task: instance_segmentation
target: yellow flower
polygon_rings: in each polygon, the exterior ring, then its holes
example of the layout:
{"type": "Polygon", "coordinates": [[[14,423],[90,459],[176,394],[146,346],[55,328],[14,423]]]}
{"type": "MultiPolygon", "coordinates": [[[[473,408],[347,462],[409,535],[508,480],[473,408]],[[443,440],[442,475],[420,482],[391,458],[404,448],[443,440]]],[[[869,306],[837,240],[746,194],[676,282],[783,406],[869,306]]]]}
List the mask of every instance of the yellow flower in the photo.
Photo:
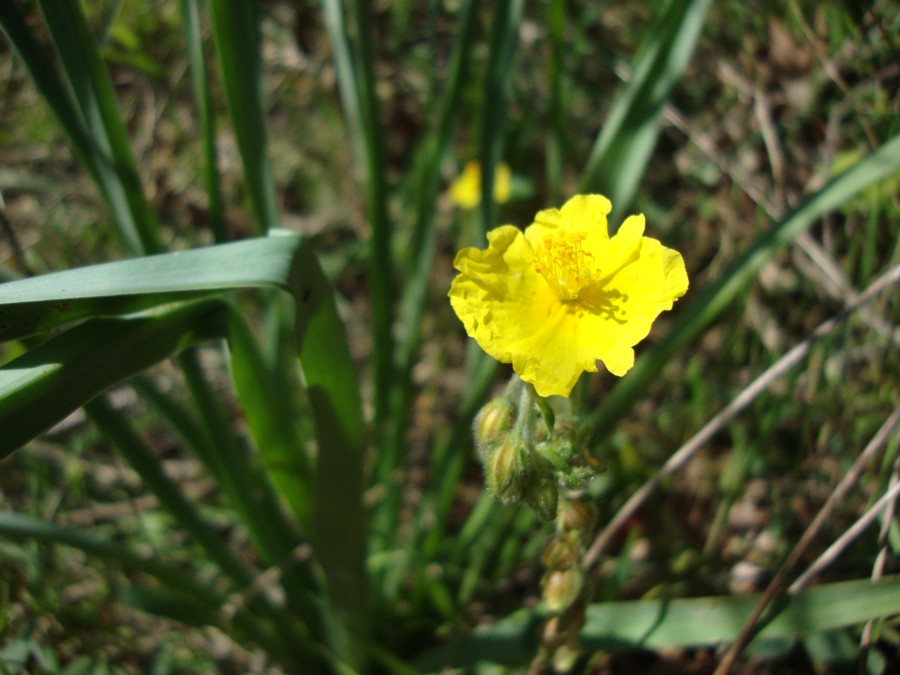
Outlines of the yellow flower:
{"type": "Polygon", "coordinates": [[[460,273],[454,280],[448,297],[470,336],[493,358],[511,364],[522,379],[533,384],[539,396],[568,396],[582,371],[596,372],[598,359],[615,375],[624,375],[634,364],[633,346],[648,335],[653,320],[687,291],[688,278],[681,254],[644,235],[644,215],[629,216],[614,237],[608,236],[606,215],[611,211],[611,201],[600,195],[578,195],[569,200],[562,208],[540,211],[525,232],[508,224],[488,232],[488,249],[466,248],[458,253],[453,264],[460,273]]]}
{"type": "MultiPolygon", "coordinates": [[[[450,187],[450,195],[453,201],[460,207],[464,209],[473,209],[479,205],[481,197],[481,185],[480,164],[476,161],[468,161],[464,167],[463,171],[452,183],[450,187]]],[[[496,203],[501,204],[508,201],[511,193],[511,172],[508,165],[502,163],[496,166],[494,180],[494,199],[496,203]]]]}

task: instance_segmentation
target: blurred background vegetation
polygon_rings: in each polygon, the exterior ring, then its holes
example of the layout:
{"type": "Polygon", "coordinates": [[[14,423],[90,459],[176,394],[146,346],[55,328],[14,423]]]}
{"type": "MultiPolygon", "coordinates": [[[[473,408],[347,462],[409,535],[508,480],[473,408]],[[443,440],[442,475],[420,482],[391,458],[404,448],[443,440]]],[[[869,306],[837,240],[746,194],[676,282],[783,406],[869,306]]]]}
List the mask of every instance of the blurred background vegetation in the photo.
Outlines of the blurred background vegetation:
{"type": "MultiPolygon", "coordinates": [[[[589,486],[603,526],[666,460],[758,376],[900,261],[900,199],[895,159],[881,180],[864,181],[778,241],[736,272],[743,255],[839,174],[885,145],[899,152],[900,10],[896,2],[503,2],[427,1],[234,3],[258,32],[259,47],[216,25],[215,4],[167,0],[81,2],[94,46],[108,74],[144,193],[158,226],[140,246],[122,236],[102,189],[8,40],[0,40],[0,271],[6,281],[150,253],[185,250],[259,236],[274,225],[304,235],[334,287],[353,361],[359,370],[369,449],[365,503],[373,526],[367,538],[371,669],[401,672],[428,650],[538,603],[541,571],[539,553],[551,529],[526,512],[487,499],[466,429],[479,404],[509,376],[467,352],[466,336],[446,300],[455,252],[501,222],[527,226],[536,211],[588,190],[612,194],[617,216],[644,212],[650,234],[684,254],[694,294],[732,279],[737,285],[709,317],[696,317],[671,355],[663,344],[684,306],[661,319],[643,348],[664,356],[630,395],[610,375],[585,376],[576,401],[605,471],[589,486]],[[470,211],[454,206],[446,187],[471,159],[510,165],[514,184],[509,202],[470,211]],[[698,12],[703,30],[678,53],[666,30],[676,13],[698,12]],[[648,141],[635,142],[645,130],[620,123],[616,139],[602,136],[615,104],[654,127],[648,141]],[[255,179],[247,159],[261,112],[268,137],[255,179]],[[258,52],[262,75],[254,114],[253,67],[258,52]]],[[[812,346],[808,356],[727,423],[620,528],[596,560],[594,602],[735,595],[763,591],[840,479],[900,403],[900,297],[892,287],[812,346]]],[[[219,617],[213,621],[145,592],[146,572],[115,556],[32,531],[0,534],[0,672],[305,672],[304,667],[219,617]]],[[[221,573],[135,466],[125,461],[105,413],[78,411],[0,462],[0,510],[74,528],[138,554],[156,554],[213,588],[221,573]]],[[[137,380],[110,389],[103,405],[127,418],[158,464],[267,594],[284,568],[258,552],[259,543],[173,419],[199,395],[183,361],[162,360],[137,380]]],[[[830,630],[757,642],[742,658],[752,672],[844,672],[857,667],[862,620],[830,630]]],[[[619,650],[600,640],[588,668],[598,672],[711,672],[722,655],[714,640],[619,650]]],[[[807,566],[886,490],[898,446],[896,433],[833,512],[798,566],[807,566]]],[[[884,574],[896,571],[900,529],[864,533],[819,580],[866,580],[881,549],[884,574]]],[[[244,444],[250,435],[222,348],[197,350],[195,367],[244,444]]],[[[260,342],[279,344],[279,301],[244,293],[233,298],[260,342]]],[[[864,673],[888,668],[900,641],[894,622],[878,621],[864,673]]],[[[285,422],[308,445],[312,424],[295,369],[279,375],[298,414],[285,422]]],[[[13,2],[24,24],[51,55],[47,13],[54,3],[13,2]]],[[[498,630],[481,655],[485,662],[528,664],[528,646],[509,647],[498,630]]],[[[0,345],[0,362],[8,363],[31,347],[13,340],[0,345]]],[[[305,541],[290,534],[290,556],[305,541]]]]}

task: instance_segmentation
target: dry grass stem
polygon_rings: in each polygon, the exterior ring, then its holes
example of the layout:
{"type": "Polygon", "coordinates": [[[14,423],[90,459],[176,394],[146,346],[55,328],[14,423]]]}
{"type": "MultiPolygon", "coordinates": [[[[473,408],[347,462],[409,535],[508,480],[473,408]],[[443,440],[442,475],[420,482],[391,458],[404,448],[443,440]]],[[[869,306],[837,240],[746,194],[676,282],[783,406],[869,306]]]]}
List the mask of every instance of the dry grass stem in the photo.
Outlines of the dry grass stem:
{"type": "MultiPolygon", "coordinates": [[[[883,424],[826,501],[767,587],[737,638],[719,664],[713,675],[724,675],[730,671],[740,654],[753,637],[763,614],[773,599],[784,590],[789,576],[808,548],[815,539],[837,505],[857,482],[867,464],[881,449],[900,420],[900,409],[896,409],[883,424]]],[[[900,493],[900,485],[893,488],[850,529],[854,531],[853,536],[848,538],[846,533],[826,551],[835,551],[821,567],[815,564],[791,585],[788,592],[795,593],[816,573],[834,559],[838,553],[874,519],[887,503],[900,493]],[[862,528],[856,528],[864,519],[866,523],[862,528]]]]}
{"type": "Polygon", "coordinates": [[[664,479],[681,469],[693,456],[702,447],[729,421],[772,385],[779,378],[806,356],[814,343],[834,330],[844,319],[878,294],[890,286],[900,282],[900,265],[896,265],[876,280],[860,295],[859,300],[824,322],[808,337],[796,345],[752,382],[685,444],[669,458],[657,474],[643,485],[622,507],[599,534],[585,556],[584,565],[589,569],[594,566],[617,532],[636,513],[651,494],[657,489],[664,479]]]}

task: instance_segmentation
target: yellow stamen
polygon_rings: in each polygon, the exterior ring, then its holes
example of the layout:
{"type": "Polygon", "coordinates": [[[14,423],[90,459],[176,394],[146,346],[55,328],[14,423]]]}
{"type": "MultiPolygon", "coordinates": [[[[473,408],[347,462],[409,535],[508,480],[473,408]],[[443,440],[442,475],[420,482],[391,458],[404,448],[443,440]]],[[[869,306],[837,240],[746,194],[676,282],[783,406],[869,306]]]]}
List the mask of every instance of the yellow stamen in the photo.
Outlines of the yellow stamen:
{"type": "Polygon", "coordinates": [[[598,280],[600,275],[592,254],[581,249],[581,244],[586,237],[584,233],[555,232],[545,237],[536,248],[529,261],[545,279],[555,294],[564,302],[577,299],[583,289],[598,280]]]}

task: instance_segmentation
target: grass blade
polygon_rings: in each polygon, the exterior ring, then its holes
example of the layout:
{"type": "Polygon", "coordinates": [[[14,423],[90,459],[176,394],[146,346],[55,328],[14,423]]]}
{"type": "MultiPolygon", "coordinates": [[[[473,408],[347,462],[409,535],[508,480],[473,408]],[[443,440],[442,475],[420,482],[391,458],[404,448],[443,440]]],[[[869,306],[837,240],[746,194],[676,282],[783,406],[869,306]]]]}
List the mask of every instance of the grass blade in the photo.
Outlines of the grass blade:
{"type": "MultiPolygon", "coordinates": [[[[223,628],[227,627],[219,617],[219,609],[227,600],[222,594],[212,589],[208,583],[197,578],[182,565],[170,565],[156,557],[136,553],[126,546],[94,536],[80,529],[53,524],[20,513],[0,512],[0,534],[9,537],[21,537],[39,541],[70,546],[100,558],[120,565],[128,570],[144,573],[157,579],[164,587],[180,594],[183,599],[189,603],[196,614],[202,613],[208,621],[223,628]]],[[[233,618],[234,626],[275,655],[284,655],[284,647],[263,626],[258,617],[249,616],[247,612],[239,611],[233,618]]]]}
{"type": "MultiPolygon", "coordinates": [[[[667,600],[656,599],[593,604],[588,607],[586,624],[580,636],[586,649],[599,650],[636,648],[653,650],[662,648],[712,645],[735,639],[760,596],[752,595],[667,600]]],[[[823,585],[787,598],[778,613],[759,633],[757,640],[798,636],[856,625],[871,619],[895,614],[900,606],[900,578],[893,577],[876,582],[861,580],[823,585]]],[[[437,649],[419,658],[415,665],[429,673],[442,667],[471,667],[480,660],[499,662],[520,662],[533,657],[541,623],[539,614],[523,612],[484,629],[480,629],[452,644],[437,649]]]]}
{"type": "Polygon", "coordinates": [[[100,319],[88,322],[50,340],[0,368],[0,426],[4,431],[0,440],[0,460],[113,385],[182,349],[192,342],[213,337],[222,331],[213,318],[223,309],[220,302],[203,302],[161,312],[156,315],[124,319],[100,319]]]}
{"type": "Polygon", "coordinates": [[[480,203],[481,227],[473,244],[482,247],[488,230],[494,226],[494,188],[495,168],[502,158],[504,131],[506,119],[506,96],[511,80],[510,76],[524,3],[523,0],[501,0],[497,5],[492,23],[486,79],[479,153],[482,198],[480,203]]]}
{"type": "Polygon", "coordinates": [[[593,147],[579,185],[579,193],[598,192],[610,198],[615,209],[608,219],[616,228],[630,205],[647,166],[658,136],[662,111],[674,85],[680,77],[692,54],[711,0],[672,0],[661,13],[654,27],[648,30],[635,61],[632,77],[617,96],[593,147]]]}
{"type": "Polygon", "coordinates": [[[562,204],[562,177],[564,157],[564,111],[570,108],[567,92],[565,73],[565,25],[566,13],[564,0],[551,0],[547,7],[547,18],[548,34],[551,44],[551,56],[549,64],[550,127],[548,131],[546,149],[546,169],[549,204],[562,204]]]}
{"type": "Polygon", "coordinates": [[[257,234],[278,226],[274,181],[267,155],[266,127],[264,110],[261,52],[259,28],[261,13],[260,4],[254,0],[211,0],[208,4],[216,52],[233,128],[244,169],[248,191],[258,226],[257,234]]]}
{"type": "Polygon", "coordinates": [[[392,258],[387,205],[387,186],[384,179],[385,165],[373,70],[374,57],[369,38],[371,24],[369,3],[357,0],[351,4],[357,40],[351,42],[345,28],[341,0],[325,0],[323,9],[336,67],[341,100],[358,160],[363,167],[366,198],[372,233],[369,264],[374,346],[374,403],[376,424],[380,425],[386,421],[394,378],[393,365],[392,307],[394,299],[392,258]]]}
{"type": "MultiPolygon", "coordinates": [[[[79,106],[87,105],[93,112],[92,121],[101,128],[90,128],[72,96],[72,88],[59,77],[55,66],[46,49],[34,36],[14,2],[0,3],[0,26],[28,71],[36,87],[48,104],[67,135],[75,154],[90,174],[107,204],[120,236],[128,249],[134,254],[162,249],[155,220],[141,192],[132,161],[130,170],[123,168],[121,176],[115,169],[118,165],[110,153],[110,146],[98,108],[99,102],[90,90],[96,84],[103,88],[106,97],[113,95],[95,51],[88,49],[84,55],[78,45],[68,43],[79,38],[66,34],[61,36],[74,54],[68,55],[80,62],[81,95],[84,100],[79,106]],[[88,72],[88,64],[85,60],[92,62],[97,72],[88,72]],[[100,79],[95,84],[90,81],[93,74],[100,79]]],[[[84,28],[84,20],[77,3],[67,3],[58,10],[66,17],[74,13],[81,25],[81,29],[72,23],[71,28],[74,32],[84,28]]],[[[116,100],[105,98],[106,102],[114,106],[116,100]]],[[[126,147],[126,155],[130,158],[130,151],[126,147]]]]}
{"type": "Polygon", "coordinates": [[[223,200],[217,163],[215,118],[206,69],[207,65],[204,51],[197,4],[197,0],[182,0],[181,5],[190,62],[190,75],[197,112],[204,157],[204,180],[208,202],[208,212],[209,224],[216,242],[224,242],[227,238],[223,200]]]}
{"type": "MultiPolygon", "coordinates": [[[[84,317],[83,305],[101,313],[126,310],[129,296],[138,305],[154,302],[171,303],[182,297],[244,288],[273,287],[289,291],[295,300],[297,350],[316,429],[318,449],[313,496],[314,541],[340,618],[353,636],[365,633],[365,531],[362,501],[365,434],[356,370],[337,311],[333,289],[303,237],[281,231],[265,238],[106,264],[7,283],[0,286],[0,315],[9,325],[0,326],[0,340],[19,334],[35,321],[46,326],[54,323],[55,302],[84,317]]],[[[271,497],[257,494],[269,483],[238,462],[243,455],[224,432],[231,426],[218,401],[203,387],[198,365],[187,358],[181,362],[208,430],[215,434],[205,459],[250,523],[257,523],[260,547],[272,565],[289,561],[293,546],[271,497]]],[[[60,355],[69,358],[88,350],[74,335],[82,326],[61,335],[73,352],[60,355]]],[[[338,636],[330,642],[340,655],[355,648],[352,639],[338,636]]],[[[94,321],[85,326],[127,327],[139,319],[94,321]]],[[[154,343],[145,358],[147,365],[170,353],[154,343]]],[[[129,375],[137,370],[132,361],[122,357],[129,375]]],[[[10,409],[14,401],[7,404],[0,384],[0,404],[10,409]]],[[[306,607],[301,590],[296,591],[296,603],[306,607]]],[[[15,448],[36,432],[32,426],[15,448]]],[[[14,392],[15,378],[11,373],[7,390],[14,392]]],[[[324,630],[342,632],[328,621],[324,630]]],[[[32,406],[44,399],[31,397],[32,406]]],[[[20,359],[35,359],[31,352],[20,359]]],[[[83,339],[97,343],[91,334],[83,339]]]]}
{"type": "MultiPolygon", "coordinates": [[[[401,309],[401,323],[404,327],[404,337],[398,346],[396,391],[391,403],[391,418],[384,448],[376,465],[374,482],[384,484],[403,461],[413,393],[412,369],[418,356],[422,337],[422,322],[425,315],[437,242],[435,216],[440,177],[441,159],[450,143],[466,75],[476,14],[474,0],[465,0],[459,10],[459,23],[444,96],[439,107],[438,122],[427,136],[415,161],[415,222],[411,246],[413,265],[404,288],[401,309]]],[[[376,513],[375,532],[395,534],[400,498],[398,491],[390,491],[376,513]]],[[[392,542],[385,541],[384,546],[391,546],[392,542]]]]}
{"type": "Polygon", "coordinates": [[[40,0],[39,4],[76,102],[94,145],[95,161],[106,199],[126,245],[132,253],[155,253],[164,250],[157,221],[143,190],[113,87],[99,54],[79,3],[58,3],[40,0]]]}
{"type": "Polygon", "coordinates": [[[261,350],[245,320],[236,312],[229,312],[229,345],[231,372],[247,422],[270,476],[304,530],[311,531],[311,519],[312,465],[306,450],[306,444],[294,422],[297,398],[281,391],[266,377],[269,369],[261,350]]]}
{"type": "Polygon", "coordinates": [[[681,310],[665,335],[651,348],[641,355],[628,375],[616,384],[600,406],[584,423],[598,436],[603,438],[611,431],[616,421],[621,418],[671,359],[706,326],[710,324],[735,298],[779,248],[788,243],[822,216],[838,207],[860,191],[900,170],[900,134],[862,159],[805,200],[781,221],[759,236],[748,250],[722,273],[720,277],[699,292],[689,293],[690,300],[681,310]]]}

